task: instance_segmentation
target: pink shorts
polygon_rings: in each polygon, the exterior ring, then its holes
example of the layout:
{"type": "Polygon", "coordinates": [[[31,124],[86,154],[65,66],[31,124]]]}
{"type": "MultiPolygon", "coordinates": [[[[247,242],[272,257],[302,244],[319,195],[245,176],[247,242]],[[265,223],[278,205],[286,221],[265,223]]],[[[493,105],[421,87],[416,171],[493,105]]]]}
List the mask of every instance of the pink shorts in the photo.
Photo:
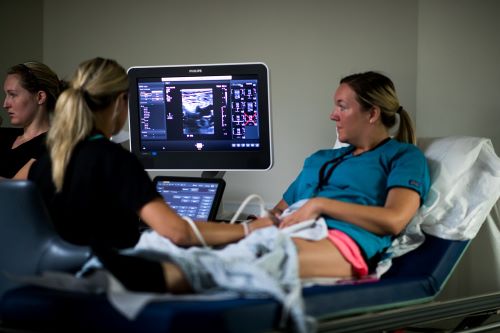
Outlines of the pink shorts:
{"type": "Polygon", "coordinates": [[[356,275],[360,277],[364,276],[368,274],[368,267],[362,255],[361,251],[359,247],[348,235],[343,232],[331,228],[328,232],[328,239],[336,246],[339,251],[347,261],[351,264],[356,275]]]}

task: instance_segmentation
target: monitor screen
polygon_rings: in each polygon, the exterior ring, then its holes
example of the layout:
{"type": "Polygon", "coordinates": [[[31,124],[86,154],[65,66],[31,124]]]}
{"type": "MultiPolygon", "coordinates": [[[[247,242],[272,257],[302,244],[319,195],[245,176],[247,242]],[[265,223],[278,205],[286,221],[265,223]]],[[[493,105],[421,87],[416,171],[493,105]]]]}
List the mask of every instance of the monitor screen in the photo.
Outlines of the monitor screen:
{"type": "Polygon", "coordinates": [[[225,180],[218,178],[199,178],[168,176],[158,176],[154,178],[154,182],[156,189],[162,196],[165,202],[181,216],[187,216],[196,221],[215,221],[218,209],[221,202],[225,186],[225,180]]]}
{"type": "Polygon", "coordinates": [[[243,63],[239,64],[194,65],[144,67],[132,67],[128,70],[129,80],[129,111],[131,151],[140,159],[147,170],[266,170],[272,167],[272,151],[268,67],[262,63],[243,63]]]}

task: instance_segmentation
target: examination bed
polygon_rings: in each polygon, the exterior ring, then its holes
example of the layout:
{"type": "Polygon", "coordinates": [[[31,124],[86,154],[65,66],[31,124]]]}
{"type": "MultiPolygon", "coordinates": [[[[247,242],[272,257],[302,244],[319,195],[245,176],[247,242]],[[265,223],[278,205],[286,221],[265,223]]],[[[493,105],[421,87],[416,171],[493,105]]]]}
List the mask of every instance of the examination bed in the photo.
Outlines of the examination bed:
{"type": "MultiPolygon", "coordinates": [[[[117,312],[109,303],[104,295],[91,295],[84,293],[60,291],[30,286],[11,290],[4,295],[1,306],[3,326],[31,331],[62,331],[105,332],[264,332],[278,329],[282,309],[277,302],[269,299],[237,299],[213,301],[163,301],[149,304],[134,321],[130,321],[117,312]]],[[[326,286],[316,286],[304,288],[303,293],[307,313],[323,322],[342,317],[421,303],[432,300],[441,289],[467,245],[468,241],[451,241],[429,236],[421,247],[394,261],[393,265],[380,281],[346,285],[326,286]]],[[[378,328],[388,328],[382,325],[378,328]]]]}
{"type": "MultiPolygon", "coordinates": [[[[413,250],[393,258],[389,269],[377,280],[353,281],[331,285],[316,285],[303,288],[303,298],[306,314],[317,321],[317,331],[348,332],[367,332],[398,329],[433,319],[437,320],[454,316],[467,317],[472,314],[486,318],[500,309],[500,293],[450,302],[434,302],[472,240],[458,237],[436,237],[435,233],[436,225],[432,224],[424,229],[425,241],[413,250]]],[[[149,303],[133,321],[121,315],[109,302],[105,294],[93,294],[71,291],[63,291],[34,286],[19,286],[5,276],[0,278],[0,292],[2,296],[0,306],[0,328],[14,332],[193,332],[263,332],[287,330],[291,328],[290,321],[285,328],[280,322],[282,318],[282,306],[270,298],[240,298],[215,300],[175,299],[149,303]]],[[[88,249],[79,247],[71,249],[50,230],[50,226],[43,226],[46,238],[29,260],[39,260],[39,265],[23,267],[22,263],[12,263],[18,255],[2,245],[1,268],[17,274],[36,274],[45,269],[59,268],[72,271],[89,256],[88,249]],[[58,255],[65,257],[64,267],[53,266],[56,261],[51,260],[58,255]]],[[[7,200],[27,200],[29,206],[17,208],[26,209],[32,204],[42,210],[35,224],[47,218],[35,187],[30,182],[0,182],[0,203],[3,212],[8,211],[7,200]]],[[[484,220],[499,196],[500,168],[497,160],[492,172],[497,182],[493,192],[484,193],[493,201],[479,213],[475,212],[474,220],[484,220]]],[[[9,237],[4,231],[9,222],[2,217],[2,244],[5,237],[9,237]]],[[[421,219],[429,219],[428,215],[422,213],[421,219]]],[[[29,223],[24,227],[33,228],[29,223]]],[[[14,213],[20,209],[11,209],[14,213]]],[[[449,216],[440,216],[443,220],[449,216]]]]}

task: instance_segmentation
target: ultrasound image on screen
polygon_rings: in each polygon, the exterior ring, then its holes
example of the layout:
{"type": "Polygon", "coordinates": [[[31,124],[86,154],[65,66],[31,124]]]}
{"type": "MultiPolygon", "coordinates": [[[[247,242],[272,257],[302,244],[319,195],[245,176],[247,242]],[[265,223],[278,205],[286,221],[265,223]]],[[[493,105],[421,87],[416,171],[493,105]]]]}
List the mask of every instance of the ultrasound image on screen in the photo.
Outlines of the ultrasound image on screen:
{"type": "Polygon", "coordinates": [[[207,135],[212,135],[215,133],[214,124],[213,90],[208,88],[206,89],[181,89],[183,118],[183,133],[186,135],[198,135],[202,134],[207,135]]]}

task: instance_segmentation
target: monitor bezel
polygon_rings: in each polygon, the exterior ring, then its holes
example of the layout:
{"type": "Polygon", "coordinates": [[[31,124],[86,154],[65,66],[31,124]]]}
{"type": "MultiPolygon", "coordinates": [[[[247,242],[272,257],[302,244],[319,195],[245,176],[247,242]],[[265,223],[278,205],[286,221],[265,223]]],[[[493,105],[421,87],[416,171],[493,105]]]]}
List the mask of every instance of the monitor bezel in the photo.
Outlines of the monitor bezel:
{"type": "Polygon", "coordinates": [[[146,66],[136,66],[128,68],[129,86],[129,118],[130,150],[139,158],[147,171],[181,171],[223,171],[242,170],[263,171],[271,169],[273,161],[271,114],[269,76],[269,70],[266,64],[262,62],[243,63],[202,64],[180,65],[146,66]],[[144,78],[178,77],[217,76],[222,75],[256,75],[259,82],[258,102],[260,116],[259,131],[262,136],[260,140],[261,148],[257,151],[168,151],[153,157],[141,153],[140,144],[140,118],[137,80],[144,78]]]}

